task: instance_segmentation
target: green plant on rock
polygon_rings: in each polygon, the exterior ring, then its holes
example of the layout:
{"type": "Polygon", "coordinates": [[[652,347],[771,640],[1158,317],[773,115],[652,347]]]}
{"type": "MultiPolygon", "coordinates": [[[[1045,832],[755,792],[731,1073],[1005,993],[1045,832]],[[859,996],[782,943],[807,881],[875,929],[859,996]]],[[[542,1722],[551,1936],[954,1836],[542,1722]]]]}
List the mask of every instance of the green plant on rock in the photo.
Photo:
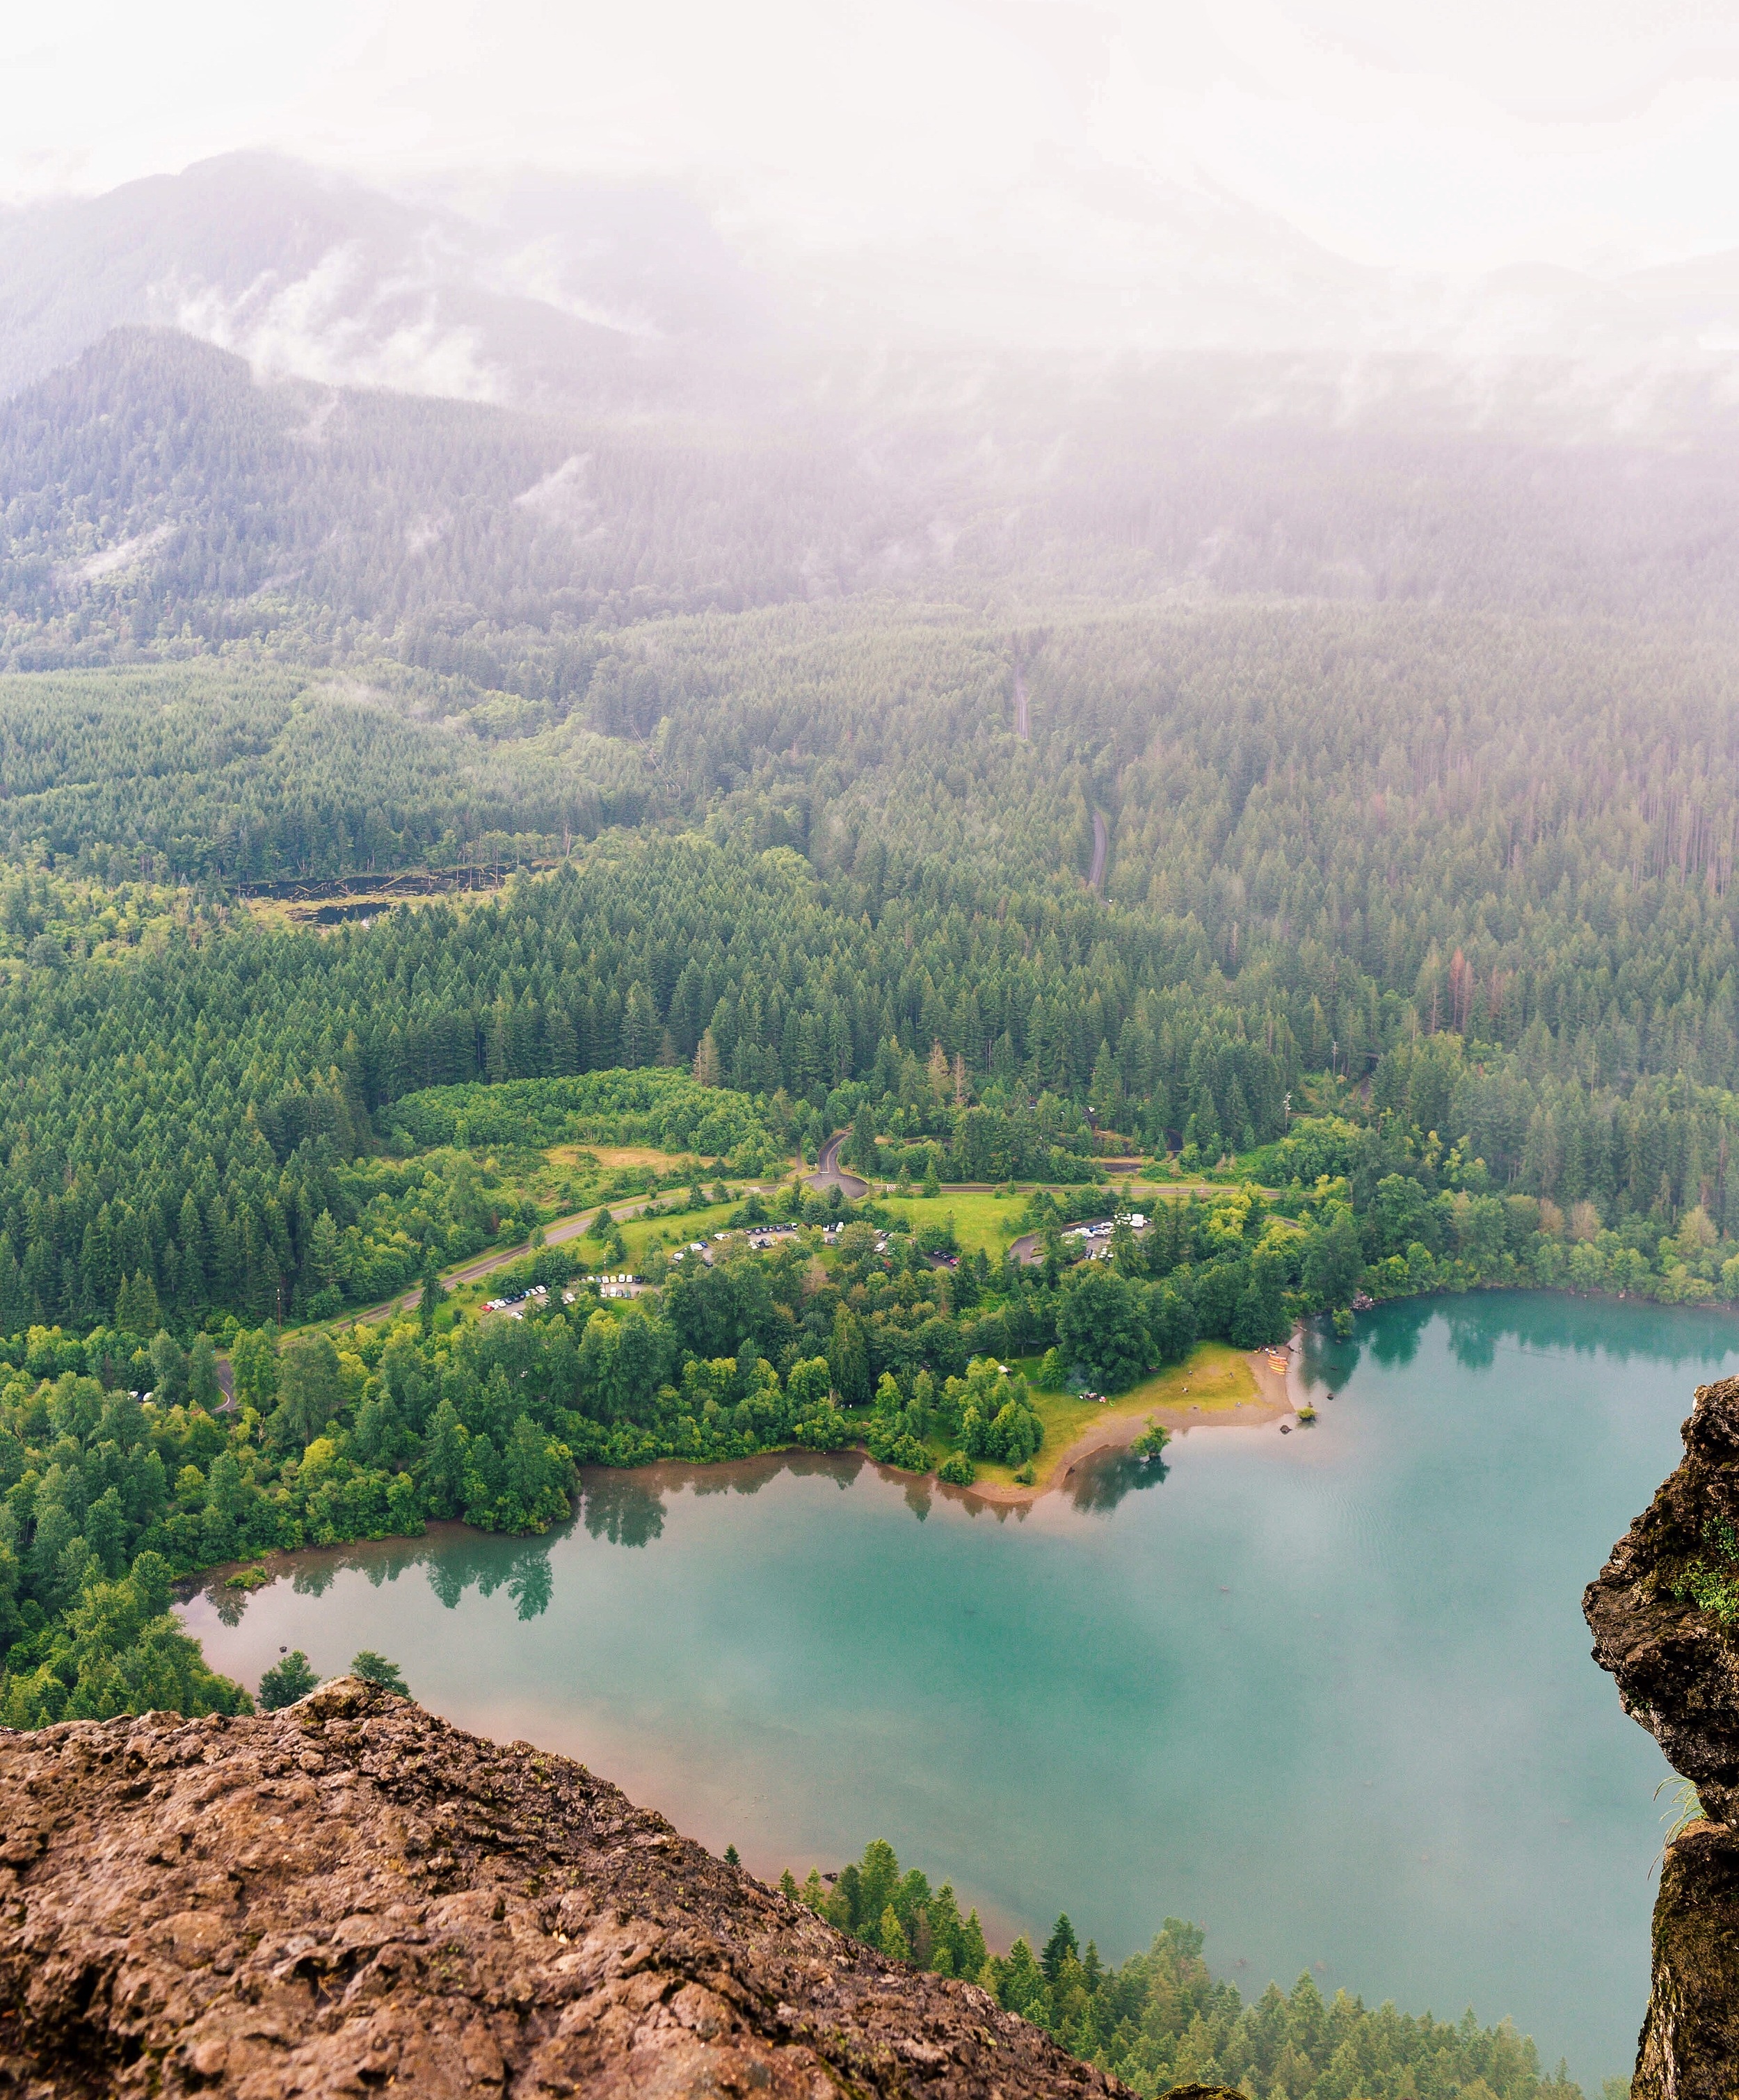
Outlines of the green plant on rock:
{"type": "Polygon", "coordinates": [[[1654,1798],[1658,1802],[1663,1792],[1668,1794],[1668,1807],[1661,1818],[1667,1826],[1662,1847],[1670,1846],[1694,1824],[1705,1819],[1706,1813],[1697,1788],[1692,1780],[1676,1776],[1661,1781],[1654,1791],[1654,1798]]]}
{"type": "Polygon", "coordinates": [[[1688,1599],[1727,1630],[1739,1623],[1739,1535],[1728,1520],[1711,1519],[1703,1525],[1702,1538],[1713,1551],[1714,1559],[1701,1557],[1691,1562],[1673,1593],[1679,1599],[1688,1599]]]}

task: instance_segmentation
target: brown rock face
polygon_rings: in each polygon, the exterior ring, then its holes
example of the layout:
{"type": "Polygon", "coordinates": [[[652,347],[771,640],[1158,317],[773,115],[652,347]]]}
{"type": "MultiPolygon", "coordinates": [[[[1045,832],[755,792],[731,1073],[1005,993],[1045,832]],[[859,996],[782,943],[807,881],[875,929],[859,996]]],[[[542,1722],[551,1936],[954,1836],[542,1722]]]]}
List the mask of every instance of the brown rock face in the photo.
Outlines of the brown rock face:
{"type": "Polygon", "coordinates": [[[1653,1982],[1633,2093],[1640,2100],[1729,2100],[1739,2086],[1739,1837],[1726,1825],[1694,1825],[1670,1846],[1663,1860],[1653,1929],[1653,1982]]]}
{"type": "Polygon", "coordinates": [[[1583,1599],[1597,1661],[1614,1676],[1626,1711],[1651,1731],[1675,1770],[1694,1782],[1708,1820],[1693,1824],[1666,1850],[1653,1921],[1652,1984],[1632,2100],[1730,2100],[1739,2089],[1739,1626],[1726,1627],[1681,1590],[1694,1564],[1722,1571],[1728,1565],[1724,1538],[1739,1538],[1739,1379],[1700,1388],[1683,1433],[1687,1456],[1619,1544],[1583,1599]]]}
{"type": "Polygon", "coordinates": [[[1708,1527],[1725,1522],[1739,1532],[1739,1379],[1698,1388],[1693,1414],[1683,1428],[1687,1457],[1659,1489],[1649,1509],[1635,1522],[1584,1597],[1584,1613],[1595,1635],[1594,1658],[1615,1677],[1625,1710],[1654,1734],[1670,1763],[1696,1784],[1707,1813],[1725,1823],[1739,1820],[1739,1652],[1730,1634],[1689,1599],[1672,1594],[1688,1563],[1709,1557],[1708,1527]]]}
{"type": "Polygon", "coordinates": [[[1071,2058],[974,1986],[909,1970],[852,1942],[778,1893],[719,1861],[568,1760],[475,1739],[362,1680],[345,1679],[276,1715],[186,1723],[167,1714],[0,1735],[0,2093],[59,2096],[217,2094],[258,2100],[399,2090],[428,2100],[461,2095],[1109,2095],[1125,2089],[1071,2058]]]}

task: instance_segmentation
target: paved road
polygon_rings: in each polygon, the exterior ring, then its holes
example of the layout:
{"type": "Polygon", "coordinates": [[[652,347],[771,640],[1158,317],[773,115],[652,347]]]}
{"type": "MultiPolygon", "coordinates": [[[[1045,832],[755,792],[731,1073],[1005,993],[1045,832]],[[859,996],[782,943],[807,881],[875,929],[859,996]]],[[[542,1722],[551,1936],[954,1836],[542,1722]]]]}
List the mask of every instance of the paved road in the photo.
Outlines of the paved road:
{"type": "Polygon", "coordinates": [[[1031,741],[1028,690],[1023,669],[1017,663],[1013,672],[1013,688],[1016,711],[1016,734],[1022,741],[1031,741]]]}
{"type": "Polygon", "coordinates": [[[823,1143],[816,1171],[805,1177],[806,1186],[819,1193],[837,1186],[846,1200],[857,1201],[867,1193],[869,1185],[863,1178],[839,1167],[838,1155],[849,1129],[836,1133],[823,1143]]]}
{"type": "MultiPolygon", "coordinates": [[[[528,1241],[506,1250],[497,1250],[441,1276],[446,1287],[472,1282],[535,1252],[528,1241]]],[[[395,1310],[414,1310],[421,1298],[421,1286],[404,1295],[360,1311],[346,1312],[330,1324],[347,1326],[356,1322],[379,1321],[395,1310]]],[[[600,1206],[552,1224],[545,1229],[545,1244],[558,1245],[582,1236],[596,1215],[600,1206]]],[[[650,1198],[611,1207],[612,1216],[620,1220],[637,1215],[655,1198],[650,1198]]]]}
{"type": "Polygon", "coordinates": [[[1102,890],[1109,844],[1108,827],[1103,814],[1096,807],[1093,811],[1094,843],[1092,866],[1088,878],[1089,886],[1097,890],[1102,890]]]}

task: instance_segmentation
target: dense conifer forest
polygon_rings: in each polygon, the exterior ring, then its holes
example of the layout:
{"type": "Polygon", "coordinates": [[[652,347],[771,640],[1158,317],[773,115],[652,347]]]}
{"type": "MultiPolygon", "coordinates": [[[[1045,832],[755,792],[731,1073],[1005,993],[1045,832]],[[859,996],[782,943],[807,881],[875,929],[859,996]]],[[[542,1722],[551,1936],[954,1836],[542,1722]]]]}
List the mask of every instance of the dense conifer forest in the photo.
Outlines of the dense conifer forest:
{"type": "Polygon", "coordinates": [[[1005,1957],[988,1956],[976,1911],[963,1919],[951,1884],[933,1890],[921,1869],[901,1870],[894,1847],[879,1840],[826,1884],[814,1871],[801,1887],[788,1872],[782,1886],[844,1930],[903,1961],[980,1981],[1004,2006],[1043,2027],[1078,2056],[1112,2072],[1142,2095],[1158,2096],[1180,2085],[1219,2085],[1255,2094],[1257,2100],[1340,2100],[1350,2093],[1397,2100],[1425,2093],[1472,2100],[1576,2100],[1565,2067],[1543,2076],[1534,2044],[1505,2023],[1495,2029],[1400,2014],[1388,2004],[1374,2012],[1343,1990],[1327,2003],[1307,1970],[1287,1994],[1271,1983],[1259,1999],[1246,2005],[1235,1984],[1212,1979],[1201,1928],[1168,1918],[1148,1950],[1110,1965],[1090,1939],[1084,1947],[1067,1914],[1060,1916],[1041,1951],[1021,1937],[1005,1957]]]}

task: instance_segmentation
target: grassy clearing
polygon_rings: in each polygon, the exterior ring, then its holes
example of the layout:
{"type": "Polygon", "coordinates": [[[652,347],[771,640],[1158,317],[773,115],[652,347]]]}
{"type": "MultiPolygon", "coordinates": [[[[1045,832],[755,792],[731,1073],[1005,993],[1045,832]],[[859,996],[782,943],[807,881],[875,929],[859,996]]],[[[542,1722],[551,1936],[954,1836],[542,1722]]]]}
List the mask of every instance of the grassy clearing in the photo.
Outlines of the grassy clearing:
{"type": "Polygon", "coordinates": [[[704,1178],[704,1171],[693,1154],[677,1154],[645,1146],[592,1144],[585,1145],[563,1145],[548,1148],[544,1156],[553,1167],[562,1174],[576,1175],[595,1168],[611,1172],[650,1169],[665,1176],[678,1171],[692,1172],[704,1178]]]}
{"type": "Polygon", "coordinates": [[[960,1247],[968,1251],[984,1251],[991,1260],[999,1260],[1008,1246],[1025,1229],[1016,1223],[1024,1210],[1026,1197],[998,1197],[985,1192],[946,1191],[939,1197],[889,1199],[890,1215],[906,1214],[913,1231],[931,1224],[942,1224],[951,1214],[960,1247]]]}
{"type": "MultiPolygon", "coordinates": [[[[1083,1401],[1071,1393],[1040,1391],[1036,1383],[1040,1358],[1009,1359],[1009,1369],[1025,1372],[1044,1430],[1044,1440],[1035,1464],[1039,1481],[1044,1485],[1066,1451],[1083,1434],[1110,1418],[1143,1418],[1160,1408],[1169,1410],[1181,1427],[1196,1407],[1203,1418],[1236,1414],[1240,1407],[1247,1409],[1260,1398],[1255,1376],[1245,1357],[1226,1343],[1200,1343],[1185,1363],[1168,1368],[1103,1405],[1083,1401]]],[[[1017,1486],[1013,1468],[985,1461],[977,1462],[977,1480],[986,1486],[1017,1486]]],[[[953,1448],[933,1438],[929,1446],[933,1471],[953,1448]]]]}
{"type": "MultiPolygon", "coordinates": [[[[663,1244],[667,1251],[696,1240],[708,1239],[714,1232],[722,1229],[739,1206],[735,1200],[727,1205],[719,1205],[651,1220],[637,1218],[623,1220],[620,1229],[623,1238],[629,1251],[631,1267],[638,1264],[654,1234],[661,1234],[663,1244]]],[[[589,1250],[597,1243],[587,1242],[589,1250]]]]}
{"type": "MultiPolygon", "coordinates": [[[[243,907],[255,923],[274,932],[293,929],[330,933],[365,916],[377,920],[386,912],[421,909],[438,904],[461,913],[497,898],[505,877],[468,888],[461,885],[433,891],[395,889],[390,878],[376,885],[358,883],[346,889],[334,880],[330,894],[276,897],[254,893],[245,899],[243,907]],[[344,912],[348,917],[322,920],[321,911],[344,912]]],[[[328,886],[322,881],[308,885],[316,892],[328,886]]]]}
{"type": "Polygon", "coordinates": [[[1185,1364],[1162,1371],[1093,1413],[1141,1414],[1159,1405],[1185,1410],[1198,1409],[1204,1416],[1248,1407],[1260,1398],[1255,1374],[1244,1354],[1224,1343],[1209,1342],[1198,1344],[1185,1364]]]}
{"type": "Polygon", "coordinates": [[[1023,1360],[1019,1367],[1026,1372],[1047,1435],[1044,1451],[1053,1455],[1097,1420],[1149,1413],[1157,1407],[1198,1409],[1204,1414],[1233,1410],[1258,1398],[1256,1377],[1243,1354],[1224,1343],[1209,1341],[1198,1343],[1185,1363],[1167,1367],[1106,1403],[1084,1401],[1071,1393],[1041,1392],[1035,1385],[1039,1359],[1023,1360]]]}
{"type": "MultiPolygon", "coordinates": [[[[1167,1368],[1102,1405],[1084,1401],[1069,1392],[1040,1392],[1035,1385],[1039,1359],[1024,1360],[1018,1367],[1026,1372],[1046,1436],[1037,1462],[1042,1480],[1072,1444],[1087,1431],[1110,1418],[1144,1418],[1161,1407],[1180,1414],[1198,1407],[1203,1417],[1236,1413],[1240,1405],[1247,1408],[1260,1397],[1255,1376],[1243,1355],[1223,1343],[1207,1342],[1198,1344],[1185,1363],[1167,1368]]],[[[986,1480],[1013,1480],[1011,1470],[987,1465],[979,1470],[986,1480]]]]}

